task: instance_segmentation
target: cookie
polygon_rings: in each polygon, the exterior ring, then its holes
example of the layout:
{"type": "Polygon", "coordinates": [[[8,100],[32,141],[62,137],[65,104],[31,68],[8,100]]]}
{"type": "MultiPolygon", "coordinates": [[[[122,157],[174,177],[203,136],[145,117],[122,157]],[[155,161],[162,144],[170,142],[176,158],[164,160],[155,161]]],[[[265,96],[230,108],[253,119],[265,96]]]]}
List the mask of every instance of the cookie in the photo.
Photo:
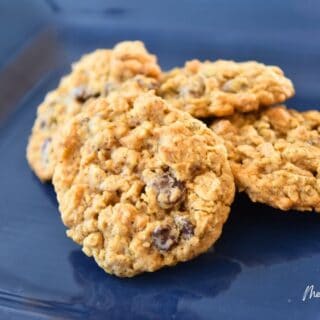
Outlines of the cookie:
{"type": "Polygon", "coordinates": [[[120,90],[126,95],[131,95],[138,91],[146,91],[155,88],[161,73],[155,56],[148,53],[142,43],[138,41],[128,42],[122,42],[115,46],[113,50],[104,49],[100,49],[84,56],[76,63],[72,67],[72,72],[62,79],[57,89],[49,93],[42,104],[38,107],[37,117],[29,141],[27,149],[27,158],[31,167],[39,178],[43,181],[50,180],[52,177],[56,161],[56,154],[55,145],[56,135],[59,131],[66,120],[82,111],[85,106],[87,101],[102,96],[107,96],[110,92],[120,90]]]}
{"type": "Polygon", "coordinates": [[[216,121],[211,126],[214,131],[224,138],[237,187],[241,191],[245,191],[254,202],[260,202],[284,210],[294,209],[304,211],[314,210],[320,213],[320,112],[316,111],[299,112],[294,110],[288,109],[284,106],[275,106],[259,112],[245,115],[237,114],[227,119],[216,121]]]}
{"type": "Polygon", "coordinates": [[[183,68],[177,68],[170,71],[164,75],[158,94],[178,108],[188,112],[197,118],[214,116],[219,117],[231,115],[236,111],[245,113],[250,111],[257,110],[262,106],[266,106],[282,102],[294,95],[294,88],[292,82],[285,77],[281,69],[275,66],[268,66],[254,61],[238,63],[233,61],[220,60],[213,62],[208,61],[202,62],[195,60],[187,62],[183,68]]]}
{"type": "Polygon", "coordinates": [[[108,99],[101,98],[93,101],[87,107],[86,111],[70,120],[65,126],[60,138],[60,155],[53,178],[63,222],[68,228],[67,235],[83,247],[84,254],[94,257],[99,266],[109,273],[122,277],[130,277],[143,272],[151,272],[166,266],[171,266],[181,261],[189,260],[207,250],[220,236],[223,225],[227,218],[234,195],[234,182],[223,141],[202,123],[186,113],[170,107],[165,101],[150,92],[129,100],[118,94],[109,95],[108,99]]]}

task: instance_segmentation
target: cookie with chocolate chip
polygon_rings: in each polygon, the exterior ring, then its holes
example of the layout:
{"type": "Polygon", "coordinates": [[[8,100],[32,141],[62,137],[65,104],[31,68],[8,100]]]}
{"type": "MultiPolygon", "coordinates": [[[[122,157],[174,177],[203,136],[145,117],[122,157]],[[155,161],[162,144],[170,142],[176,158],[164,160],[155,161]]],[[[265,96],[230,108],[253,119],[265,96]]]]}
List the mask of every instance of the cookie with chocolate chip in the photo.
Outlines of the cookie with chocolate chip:
{"type": "Polygon", "coordinates": [[[162,99],[150,92],[141,94],[133,99],[127,99],[116,93],[110,94],[107,99],[101,98],[91,101],[84,112],[71,119],[65,126],[59,141],[60,153],[53,180],[58,199],[63,222],[68,228],[67,235],[82,246],[85,253],[89,256],[93,256],[96,261],[106,272],[123,277],[130,277],[143,272],[150,272],[191,259],[210,248],[219,237],[224,223],[227,219],[234,194],[234,183],[222,140],[203,124],[186,113],[171,107],[162,99]]]}
{"type": "Polygon", "coordinates": [[[38,107],[37,117],[29,141],[27,152],[27,158],[31,167],[39,178],[43,181],[50,180],[52,176],[56,162],[56,155],[59,151],[55,148],[56,137],[65,121],[71,117],[83,111],[88,101],[103,96],[107,96],[110,92],[117,91],[121,91],[123,95],[129,97],[134,95],[138,92],[152,90],[156,88],[161,71],[155,56],[148,53],[143,44],[138,41],[128,42],[122,42],[115,46],[113,50],[103,49],[97,50],[89,54],[85,55],[76,63],[72,67],[72,72],[62,79],[57,89],[49,93],[42,104],[38,107]]]}
{"type": "Polygon", "coordinates": [[[212,125],[212,129],[224,139],[232,169],[238,189],[247,193],[254,202],[260,202],[284,210],[294,209],[302,211],[309,211],[314,210],[320,213],[320,111],[309,111],[301,112],[281,106],[275,106],[263,111],[246,115],[237,114],[231,117],[221,120],[216,120],[212,125]]]}
{"type": "Polygon", "coordinates": [[[196,117],[207,117],[214,116],[219,117],[231,115],[235,112],[247,112],[260,109],[260,107],[280,103],[293,96],[294,92],[294,88],[292,83],[289,79],[285,77],[281,69],[275,66],[269,66],[253,61],[239,63],[232,61],[220,60],[213,62],[208,61],[202,62],[197,60],[187,61],[183,68],[176,68],[164,74],[158,94],[178,108],[188,112],[196,117]]]}

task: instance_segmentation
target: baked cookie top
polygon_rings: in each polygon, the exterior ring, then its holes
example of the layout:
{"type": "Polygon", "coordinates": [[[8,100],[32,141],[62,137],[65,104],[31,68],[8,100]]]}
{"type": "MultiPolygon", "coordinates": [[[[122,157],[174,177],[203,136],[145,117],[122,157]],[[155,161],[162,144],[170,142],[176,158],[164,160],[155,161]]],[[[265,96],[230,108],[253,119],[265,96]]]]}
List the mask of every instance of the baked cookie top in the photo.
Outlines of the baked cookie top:
{"type": "Polygon", "coordinates": [[[157,59],[146,50],[143,43],[138,41],[126,41],[116,45],[113,50],[104,49],[100,49],[88,54],[84,55],[77,63],[73,64],[71,73],[62,79],[57,89],[49,93],[42,104],[38,107],[37,117],[29,141],[27,152],[27,157],[30,165],[40,179],[44,181],[51,180],[56,161],[56,154],[54,146],[56,136],[64,122],[71,117],[82,111],[85,106],[87,101],[102,96],[107,96],[110,92],[120,90],[127,96],[133,95],[137,92],[150,90],[156,87],[161,73],[160,68],[157,63],[157,59]]]}
{"type": "Polygon", "coordinates": [[[268,66],[254,61],[237,63],[233,61],[220,60],[213,62],[208,61],[202,62],[197,60],[193,60],[186,63],[183,68],[176,68],[164,74],[158,94],[170,102],[176,107],[188,112],[196,117],[206,117],[215,116],[219,117],[231,115],[236,111],[243,112],[258,110],[261,106],[265,106],[283,102],[294,95],[294,88],[292,82],[285,77],[281,69],[275,66],[268,66]]]}
{"type": "Polygon", "coordinates": [[[170,107],[165,101],[151,93],[140,94],[136,99],[128,100],[117,94],[112,94],[106,99],[102,98],[90,102],[85,111],[72,119],[66,124],[60,138],[60,154],[53,178],[53,182],[57,194],[63,221],[68,228],[67,235],[83,246],[83,251],[89,256],[93,256],[98,264],[108,273],[129,277],[145,271],[149,272],[190,259],[207,250],[220,236],[223,225],[227,218],[234,195],[234,182],[223,141],[202,123],[186,113],[170,107]]]}
{"type": "Polygon", "coordinates": [[[224,138],[236,184],[240,191],[245,191],[254,202],[258,201],[283,210],[295,209],[303,211],[314,210],[320,213],[320,112],[316,111],[300,112],[288,109],[284,106],[275,106],[261,112],[244,115],[238,114],[226,119],[214,121],[211,128],[218,134],[224,138]]]}

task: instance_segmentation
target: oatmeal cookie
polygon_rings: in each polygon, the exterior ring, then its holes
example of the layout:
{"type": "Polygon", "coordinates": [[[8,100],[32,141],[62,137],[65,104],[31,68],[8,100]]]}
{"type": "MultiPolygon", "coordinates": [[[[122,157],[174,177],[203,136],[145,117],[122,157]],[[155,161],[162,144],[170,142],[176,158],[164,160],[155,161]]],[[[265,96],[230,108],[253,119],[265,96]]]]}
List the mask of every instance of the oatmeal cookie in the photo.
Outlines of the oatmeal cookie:
{"type": "Polygon", "coordinates": [[[164,75],[158,93],[162,97],[169,101],[176,107],[188,112],[196,117],[206,117],[215,116],[219,117],[231,115],[236,111],[241,112],[246,112],[257,110],[262,106],[264,106],[280,103],[293,96],[294,92],[294,88],[292,82],[285,77],[281,69],[275,66],[267,66],[263,64],[252,61],[239,63],[232,61],[219,60],[214,62],[207,61],[203,62],[196,60],[186,62],[184,68],[177,68],[170,71],[164,75]]]}
{"type": "Polygon", "coordinates": [[[260,112],[244,115],[238,114],[226,119],[215,121],[212,125],[212,129],[218,134],[223,137],[229,154],[229,158],[237,186],[240,191],[245,191],[254,202],[260,202],[284,210],[294,209],[302,211],[314,210],[320,213],[320,112],[316,111],[299,112],[294,110],[288,109],[284,106],[275,106],[260,112]]]}
{"type": "Polygon", "coordinates": [[[113,50],[104,49],[100,49],[84,56],[76,63],[72,67],[72,72],[62,79],[57,89],[49,93],[42,104],[38,107],[37,117],[29,141],[27,152],[27,158],[31,167],[39,178],[43,181],[51,180],[56,161],[55,142],[57,134],[66,120],[82,111],[87,101],[102,96],[106,96],[112,91],[121,90],[126,96],[136,94],[136,91],[143,91],[154,89],[157,85],[161,72],[155,56],[148,53],[142,43],[138,41],[128,42],[122,42],[115,46],[113,50]]]}
{"type": "Polygon", "coordinates": [[[165,101],[150,92],[139,95],[136,99],[128,100],[117,94],[112,94],[105,98],[96,99],[88,105],[86,111],[70,120],[65,126],[60,138],[60,154],[53,180],[58,199],[63,222],[68,228],[67,235],[83,247],[84,254],[94,257],[99,266],[109,273],[124,277],[130,277],[143,272],[151,272],[165,266],[172,266],[179,262],[188,260],[207,250],[220,236],[223,225],[227,218],[234,195],[234,182],[223,141],[202,123],[186,113],[170,107],[165,101]]]}

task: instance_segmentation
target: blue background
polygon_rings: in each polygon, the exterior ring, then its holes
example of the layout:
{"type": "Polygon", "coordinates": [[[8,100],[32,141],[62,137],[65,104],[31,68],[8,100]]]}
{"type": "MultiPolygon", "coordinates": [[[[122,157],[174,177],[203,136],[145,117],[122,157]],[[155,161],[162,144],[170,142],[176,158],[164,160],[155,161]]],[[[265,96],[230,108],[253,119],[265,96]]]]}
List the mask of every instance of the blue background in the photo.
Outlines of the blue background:
{"type": "Polygon", "coordinates": [[[31,172],[25,160],[25,148],[37,107],[47,91],[55,87],[61,75],[68,72],[70,63],[84,53],[99,47],[109,47],[124,39],[142,39],[150,51],[158,55],[160,64],[164,69],[183,64],[184,60],[196,57],[213,60],[219,58],[241,60],[256,59],[268,64],[279,64],[296,85],[296,95],[287,105],[300,109],[320,107],[320,2],[315,0],[269,1],[251,0],[235,1],[218,0],[212,1],[81,1],[61,0],[35,1],[0,1],[0,319],[271,319],[320,319],[320,298],[303,302],[302,297],[306,286],[312,284],[320,291],[320,217],[314,213],[281,212],[263,205],[250,203],[245,195],[238,195],[221,238],[212,250],[195,260],[172,268],[130,279],[120,279],[107,275],[91,260],[83,255],[78,247],[65,237],[65,229],[60,220],[52,185],[42,185],[31,172]]]}

